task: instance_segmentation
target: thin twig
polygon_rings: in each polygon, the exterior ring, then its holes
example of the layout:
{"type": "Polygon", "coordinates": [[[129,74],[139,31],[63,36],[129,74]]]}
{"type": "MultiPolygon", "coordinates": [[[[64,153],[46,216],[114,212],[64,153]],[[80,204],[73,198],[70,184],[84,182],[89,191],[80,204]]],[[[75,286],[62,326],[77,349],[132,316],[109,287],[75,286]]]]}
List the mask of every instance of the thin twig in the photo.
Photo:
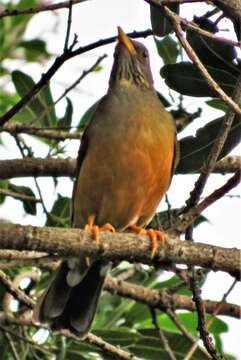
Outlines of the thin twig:
{"type": "Polygon", "coordinates": [[[27,305],[28,307],[33,308],[35,302],[20,289],[18,288],[20,287],[15,286],[9,276],[7,276],[4,272],[0,270],[0,280],[7,290],[9,292],[20,301],[27,305]]]}
{"type": "Polygon", "coordinates": [[[156,316],[156,311],[154,308],[150,308],[150,311],[152,319],[153,324],[155,328],[156,329],[161,342],[166,353],[168,358],[171,360],[176,360],[176,357],[169,344],[169,342],[163,331],[161,329],[158,323],[157,314],[156,316]]]}
{"type": "MultiPolygon", "coordinates": [[[[178,318],[173,310],[170,307],[166,309],[166,313],[177,327],[186,338],[186,339],[190,341],[191,343],[196,344],[197,340],[194,336],[192,336],[186,328],[181,322],[178,318]]],[[[210,359],[210,357],[206,349],[198,345],[198,348],[207,359],[210,359]]]]}
{"type": "Polygon", "coordinates": [[[197,327],[204,345],[208,352],[214,360],[219,360],[223,359],[223,356],[219,354],[212,341],[212,338],[209,333],[208,330],[205,318],[205,309],[204,304],[201,297],[201,290],[196,282],[196,276],[194,268],[193,270],[193,274],[190,278],[190,287],[192,291],[193,295],[193,301],[195,301],[198,320],[198,327],[197,327]]]}
{"type": "MultiPolygon", "coordinates": [[[[232,177],[228,179],[226,183],[219,188],[214,191],[198,204],[192,207],[191,207],[189,211],[185,212],[185,207],[182,211],[183,215],[174,222],[168,231],[170,233],[181,233],[187,229],[187,228],[193,224],[193,223],[200,215],[204,210],[215,202],[223,198],[223,196],[240,183],[241,173],[239,169],[232,177]]],[[[190,234],[187,238],[187,240],[190,239],[190,234]]]]}
{"type": "Polygon", "coordinates": [[[28,195],[17,193],[13,191],[6,189],[1,189],[0,187],[0,195],[9,196],[14,197],[12,198],[18,199],[23,201],[40,202],[40,200],[35,198],[35,197],[28,195]]]}
{"type": "MultiPolygon", "coordinates": [[[[234,280],[233,282],[227,291],[228,292],[225,292],[221,300],[217,304],[212,313],[212,315],[209,319],[207,323],[207,328],[209,328],[212,323],[214,318],[219,314],[223,307],[226,302],[226,300],[228,296],[231,292],[235,286],[237,282],[237,280],[234,280]]],[[[192,358],[192,356],[196,350],[198,346],[198,340],[190,349],[186,355],[184,359],[185,360],[191,360],[192,358]]]]}
{"type": "Polygon", "coordinates": [[[71,28],[72,20],[72,12],[73,0],[69,0],[68,11],[69,9],[68,14],[67,27],[65,40],[63,52],[65,53],[68,49],[69,40],[71,28]]]}
{"type": "Polygon", "coordinates": [[[1,330],[9,346],[13,356],[14,360],[20,360],[20,358],[18,354],[17,350],[13,341],[10,334],[4,329],[2,327],[1,330]]]}
{"type": "MultiPolygon", "coordinates": [[[[8,16],[16,16],[21,15],[34,14],[39,13],[45,11],[51,11],[60,9],[69,8],[69,0],[65,1],[64,1],[54,4],[44,5],[38,5],[34,7],[25,8],[21,9],[15,8],[17,9],[4,9],[0,11],[0,18],[8,16]]],[[[74,6],[75,5],[86,1],[88,0],[72,0],[74,6]]]]}

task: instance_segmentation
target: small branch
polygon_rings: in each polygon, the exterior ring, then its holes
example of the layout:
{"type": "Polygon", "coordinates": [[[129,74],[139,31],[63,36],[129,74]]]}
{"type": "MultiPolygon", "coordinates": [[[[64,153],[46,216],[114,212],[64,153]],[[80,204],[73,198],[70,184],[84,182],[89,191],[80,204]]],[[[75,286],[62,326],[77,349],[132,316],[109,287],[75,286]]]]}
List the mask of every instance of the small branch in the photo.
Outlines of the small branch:
{"type": "Polygon", "coordinates": [[[2,283],[6,288],[9,293],[10,293],[19,300],[28,306],[28,307],[33,308],[35,302],[13,283],[11,279],[2,271],[0,269],[0,280],[2,283]]]}
{"type": "MultiPolygon", "coordinates": [[[[117,347],[108,343],[101,338],[91,333],[89,333],[86,339],[90,344],[94,344],[101,348],[104,354],[106,353],[111,355],[111,359],[116,358],[126,360],[141,360],[141,359],[126,351],[125,351],[119,347],[117,347]]],[[[77,340],[79,340],[78,336],[74,338],[77,340]]]]}
{"type": "MultiPolygon", "coordinates": [[[[130,360],[141,360],[140,358],[135,356],[129,352],[126,351],[117,346],[115,346],[105,341],[101,338],[97,336],[92,333],[88,333],[87,338],[83,341],[88,343],[93,344],[99,347],[104,355],[107,354],[111,359],[130,360]]],[[[7,322],[21,326],[27,326],[39,328],[44,328],[49,329],[47,325],[45,324],[38,325],[34,323],[33,319],[30,317],[19,317],[17,318],[8,316],[6,319],[7,322]]],[[[59,331],[52,331],[53,335],[57,335],[64,336],[68,338],[79,342],[80,338],[69,331],[65,330],[59,331]]]]}
{"type": "Polygon", "coordinates": [[[48,355],[52,355],[52,352],[44,347],[42,343],[42,345],[39,345],[35,342],[26,337],[22,336],[8,328],[9,327],[2,326],[0,323],[0,330],[10,334],[12,336],[28,344],[44,353],[47,353],[48,355]]]}
{"type": "Polygon", "coordinates": [[[68,16],[67,27],[65,40],[63,52],[65,53],[68,49],[69,40],[71,28],[72,18],[72,12],[73,0],[69,0],[68,11],[69,9],[68,14],[68,16]]]}
{"type": "Polygon", "coordinates": [[[163,331],[161,329],[158,323],[158,321],[155,309],[151,308],[150,307],[150,311],[152,319],[153,324],[158,333],[158,335],[165,351],[167,355],[167,357],[171,360],[176,360],[175,354],[174,353],[171,348],[169,344],[169,342],[163,331]]]}
{"type": "MultiPolygon", "coordinates": [[[[45,5],[38,5],[34,7],[27,8],[21,9],[4,9],[0,11],[0,18],[8,16],[16,16],[21,15],[34,14],[45,11],[51,11],[65,8],[69,8],[69,2],[71,1],[67,0],[69,1],[63,1],[55,4],[45,5]]],[[[88,0],[72,0],[73,4],[73,5],[87,1],[88,0]]]]}
{"type": "Polygon", "coordinates": [[[9,346],[12,353],[13,357],[14,360],[20,360],[20,356],[19,358],[18,353],[15,347],[15,345],[12,339],[10,334],[2,328],[0,328],[0,329],[2,332],[9,346]]]}
{"type": "MultiPolygon", "coordinates": [[[[188,331],[184,324],[180,321],[175,313],[171,308],[167,308],[166,313],[170,318],[172,321],[180,331],[191,343],[195,344],[197,343],[197,339],[188,331]]],[[[207,359],[210,359],[210,357],[206,349],[198,345],[198,349],[204,354],[207,359]]]]}
{"type": "Polygon", "coordinates": [[[6,189],[1,189],[0,187],[0,195],[9,196],[10,196],[16,199],[24,201],[39,202],[40,202],[40,200],[35,198],[35,197],[23,194],[20,194],[10,190],[6,189]]]}
{"type": "Polygon", "coordinates": [[[234,248],[226,248],[198,243],[193,244],[186,241],[180,241],[178,238],[166,236],[165,241],[162,246],[159,245],[155,258],[151,259],[151,250],[150,241],[148,237],[144,235],[138,235],[130,233],[101,233],[100,238],[100,244],[94,241],[88,232],[78,229],[73,229],[25,226],[8,224],[1,224],[0,231],[0,245],[1,249],[31,250],[45,252],[62,256],[78,256],[81,251],[82,255],[98,257],[107,260],[124,260],[132,262],[140,262],[146,264],[155,264],[160,266],[162,264],[178,264],[195,265],[215,270],[226,271],[239,279],[241,269],[240,258],[240,251],[234,248]],[[65,241],[68,237],[68,242],[65,241]]]}
{"type": "Polygon", "coordinates": [[[174,222],[169,230],[170,233],[181,233],[187,229],[187,228],[193,224],[193,223],[200,215],[204,210],[215,202],[221,199],[223,196],[240,183],[241,172],[239,169],[224,185],[214,191],[198,204],[192,207],[189,211],[185,212],[185,207],[182,211],[183,215],[174,222]]]}
{"type": "Polygon", "coordinates": [[[237,186],[240,182],[240,179],[241,173],[239,169],[225,184],[216,190],[199,203],[195,208],[195,211],[200,214],[201,214],[201,212],[205,210],[205,209],[216,201],[220,199],[227,193],[232,189],[237,186]]]}
{"type": "MultiPolygon", "coordinates": [[[[233,282],[226,293],[223,296],[220,302],[217,302],[217,304],[215,308],[213,309],[212,314],[207,323],[207,328],[209,328],[213,321],[214,317],[221,313],[221,311],[223,307],[226,303],[226,300],[228,296],[231,292],[235,286],[237,282],[235,279],[233,282]]],[[[185,357],[185,359],[183,360],[191,360],[193,355],[196,350],[198,346],[198,340],[190,349],[185,357]]],[[[204,304],[205,311],[207,311],[204,300],[202,300],[204,304]]],[[[240,319],[241,315],[241,313],[238,318],[240,319]]]]}
{"type": "Polygon", "coordinates": [[[218,353],[215,347],[212,342],[212,339],[208,331],[208,329],[206,325],[205,314],[205,307],[200,295],[201,293],[201,289],[197,286],[195,276],[195,272],[193,269],[193,275],[190,279],[190,286],[193,293],[193,301],[195,302],[198,319],[198,329],[199,333],[204,345],[208,352],[214,360],[219,360],[223,359],[223,356],[218,354],[218,353]]]}
{"type": "MultiPolygon", "coordinates": [[[[76,131],[71,132],[69,131],[63,131],[67,128],[63,129],[57,127],[53,128],[45,128],[35,127],[31,125],[26,125],[18,123],[6,123],[1,129],[0,127],[0,132],[4,132],[5,131],[11,134],[15,134],[22,133],[38,136],[46,138],[53,140],[63,141],[69,139],[73,139],[80,140],[80,136],[82,135],[82,132],[76,131]]],[[[65,93],[63,96],[67,95],[65,93]]]]}

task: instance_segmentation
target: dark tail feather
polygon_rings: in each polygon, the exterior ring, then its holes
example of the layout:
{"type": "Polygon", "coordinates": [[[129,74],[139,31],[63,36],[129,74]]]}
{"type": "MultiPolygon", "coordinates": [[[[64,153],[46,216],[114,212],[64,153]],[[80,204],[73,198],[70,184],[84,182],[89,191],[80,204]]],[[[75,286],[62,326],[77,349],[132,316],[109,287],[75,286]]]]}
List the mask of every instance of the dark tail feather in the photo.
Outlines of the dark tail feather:
{"type": "Polygon", "coordinates": [[[40,322],[46,322],[50,324],[51,328],[56,329],[68,329],[82,338],[86,336],[89,330],[95,314],[98,302],[109,265],[105,265],[99,261],[93,263],[84,277],[76,286],[72,287],[69,286],[66,279],[69,269],[67,262],[62,263],[55,278],[47,291],[39,300],[34,311],[34,318],[40,322]]]}

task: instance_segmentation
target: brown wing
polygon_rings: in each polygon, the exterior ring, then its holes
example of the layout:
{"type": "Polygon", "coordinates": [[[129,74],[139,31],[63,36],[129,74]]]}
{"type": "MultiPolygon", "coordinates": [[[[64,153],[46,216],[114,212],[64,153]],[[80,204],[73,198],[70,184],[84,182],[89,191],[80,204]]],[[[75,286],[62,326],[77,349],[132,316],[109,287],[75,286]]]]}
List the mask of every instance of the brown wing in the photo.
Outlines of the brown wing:
{"type": "MultiPolygon", "coordinates": [[[[72,205],[75,197],[76,188],[81,167],[83,161],[87,152],[88,146],[88,137],[87,135],[88,127],[87,127],[84,132],[81,139],[81,142],[78,153],[76,166],[75,173],[75,179],[73,187],[72,198],[72,205]]],[[[74,215],[73,210],[73,206],[72,209],[71,221],[73,224],[73,217],[74,215]]]]}
{"type": "Polygon", "coordinates": [[[170,178],[169,187],[171,182],[173,176],[175,172],[175,170],[180,160],[180,147],[179,143],[177,139],[177,137],[175,138],[174,147],[174,154],[173,158],[172,169],[170,178]]]}

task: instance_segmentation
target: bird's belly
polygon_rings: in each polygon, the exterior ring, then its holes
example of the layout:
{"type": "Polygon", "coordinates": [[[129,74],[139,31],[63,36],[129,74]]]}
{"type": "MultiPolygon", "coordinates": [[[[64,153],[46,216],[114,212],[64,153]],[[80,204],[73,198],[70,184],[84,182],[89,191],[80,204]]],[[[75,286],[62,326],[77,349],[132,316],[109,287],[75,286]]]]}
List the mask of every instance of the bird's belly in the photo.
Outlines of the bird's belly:
{"type": "Polygon", "coordinates": [[[115,136],[106,141],[106,138],[100,139],[97,146],[90,147],[86,156],[81,166],[79,177],[77,183],[74,204],[73,215],[75,227],[83,227],[87,222],[89,216],[94,215],[96,224],[101,226],[106,223],[110,223],[117,229],[122,230],[133,224],[144,225],[153,215],[163,195],[167,189],[170,180],[173,152],[173,138],[169,144],[169,139],[165,140],[165,134],[162,136],[149,135],[141,129],[134,129],[126,134],[125,138],[120,138],[117,134],[122,133],[118,131],[115,136]]]}

